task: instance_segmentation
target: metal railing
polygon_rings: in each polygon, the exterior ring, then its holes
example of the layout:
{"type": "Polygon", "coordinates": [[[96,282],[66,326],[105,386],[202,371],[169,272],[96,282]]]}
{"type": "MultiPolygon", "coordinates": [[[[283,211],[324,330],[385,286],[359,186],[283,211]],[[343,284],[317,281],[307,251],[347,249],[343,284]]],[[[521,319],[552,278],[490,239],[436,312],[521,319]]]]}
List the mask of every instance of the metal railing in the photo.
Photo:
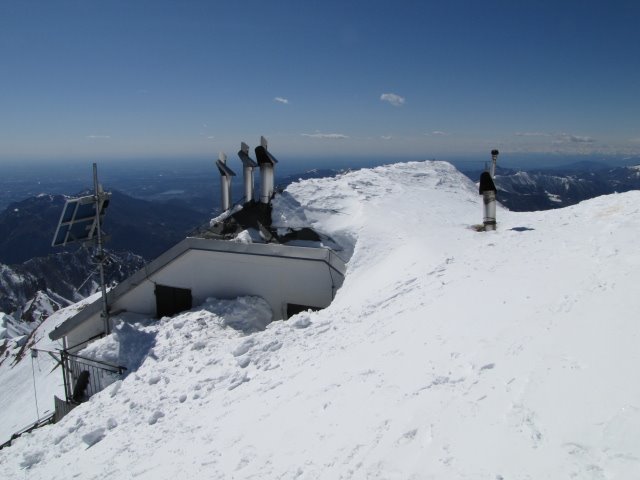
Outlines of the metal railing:
{"type": "Polygon", "coordinates": [[[119,366],[69,353],[66,349],[59,352],[65,388],[65,400],[54,396],[55,411],[47,416],[42,418],[19,431],[14,433],[9,440],[0,445],[0,449],[10,446],[14,440],[25,434],[49,424],[57,423],[74,408],[111,384],[120,379],[126,370],[126,367],[119,366]]]}
{"type": "Polygon", "coordinates": [[[14,433],[9,440],[1,444],[0,445],[0,450],[7,447],[11,446],[13,441],[21,436],[21,435],[32,432],[34,430],[55,422],[55,413],[54,413],[42,418],[19,431],[14,433]]]}
{"type": "Polygon", "coordinates": [[[78,404],[88,400],[91,396],[100,391],[121,378],[127,368],[69,353],[65,349],[61,353],[61,358],[65,389],[66,401],[69,403],[78,404]]]}
{"type": "Polygon", "coordinates": [[[74,409],[78,404],[72,403],[58,397],[54,395],[54,405],[55,409],[54,414],[54,423],[58,422],[74,409]]]}

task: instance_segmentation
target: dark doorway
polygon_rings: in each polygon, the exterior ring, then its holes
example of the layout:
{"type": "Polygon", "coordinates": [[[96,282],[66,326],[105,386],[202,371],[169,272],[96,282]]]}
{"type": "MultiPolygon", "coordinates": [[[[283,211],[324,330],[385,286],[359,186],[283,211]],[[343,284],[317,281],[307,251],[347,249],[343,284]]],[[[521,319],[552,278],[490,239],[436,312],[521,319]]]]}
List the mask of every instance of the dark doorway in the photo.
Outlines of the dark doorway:
{"type": "Polygon", "coordinates": [[[287,306],[287,318],[289,318],[294,315],[301,312],[309,310],[316,311],[321,310],[321,307],[319,307],[304,305],[294,304],[288,303],[287,306]]]}
{"type": "Polygon", "coordinates": [[[157,318],[161,318],[165,316],[172,316],[184,311],[192,308],[192,297],[190,289],[185,289],[160,285],[156,285],[155,289],[157,318]]]}

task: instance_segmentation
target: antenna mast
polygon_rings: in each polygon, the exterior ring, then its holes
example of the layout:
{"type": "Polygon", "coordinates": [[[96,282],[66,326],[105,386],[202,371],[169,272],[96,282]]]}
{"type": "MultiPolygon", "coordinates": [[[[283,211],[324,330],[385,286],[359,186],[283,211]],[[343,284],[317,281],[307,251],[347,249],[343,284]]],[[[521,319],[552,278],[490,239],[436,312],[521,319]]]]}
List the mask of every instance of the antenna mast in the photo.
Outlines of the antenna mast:
{"type": "Polygon", "coordinates": [[[97,251],[96,257],[98,261],[99,270],[102,301],[102,311],[101,315],[103,319],[105,332],[106,336],[110,333],[109,318],[106,287],[105,283],[104,266],[105,259],[102,236],[101,217],[101,212],[103,204],[107,197],[98,181],[97,168],[97,164],[93,162],[94,197],[95,195],[96,217],[97,251]]]}
{"type": "Polygon", "coordinates": [[[102,229],[102,218],[110,201],[111,193],[105,192],[98,181],[97,170],[97,164],[93,162],[93,172],[94,190],[93,194],[77,198],[68,198],[65,203],[52,242],[52,247],[65,246],[71,243],[78,242],[86,243],[91,241],[95,242],[95,258],[98,262],[103,307],[101,315],[103,319],[105,335],[110,333],[109,318],[104,270],[104,266],[106,259],[103,246],[104,239],[102,229]]]}

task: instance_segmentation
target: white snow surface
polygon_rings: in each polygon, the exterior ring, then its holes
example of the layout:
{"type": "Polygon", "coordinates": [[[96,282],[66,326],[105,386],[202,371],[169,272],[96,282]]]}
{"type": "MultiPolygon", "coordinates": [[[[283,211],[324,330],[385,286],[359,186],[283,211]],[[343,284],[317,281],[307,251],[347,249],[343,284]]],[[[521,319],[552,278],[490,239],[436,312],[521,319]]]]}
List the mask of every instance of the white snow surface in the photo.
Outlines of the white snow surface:
{"type": "Polygon", "coordinates": [[[129,359],[130,374],[70,413],[64,420],[18,439],[12,447],[0,451],[0,478],[59,479],[139,479],[207,478],[230,479],[640,479],[640,334],[639,309],[640,251],[636,243],[640,224],[640,192],[610,195],[563,209],[519,214],[499,208],[497,232],[478,233],[470,227],[482,219],[482,203],[475,186],[446,162],[416,162],[358,171],[330,179],[314,179],[292,184],[287,190],[297,207],[314,228],[352,250],[345,282],[330,307],[269,324],[264,330],[232,324],[240,312],[261,317],[261,300],[249,297],[219,309],[215,301],[170,319],[128,321],[92,347],[97,356],[129,359]]]}
{"type": "Polygon", "coordinates": [[[39,416],[43,417],[53,412],[54,394],[64,399],[64,391],[62,375],[60,369],[52,370],[58,362],[46,353],[40,351],[35,359],[31,357],[31,348],[55,352],[61,348],[61,342],[50,340],[48,334],[59,324],[76,313],[83,306],[97,297],[94,295],[76,304],[51,314],[48,318],[31,330],[31,324],[17,323],[10,317],[4,314],[1,326],[12,325],[5,334],[8,338],[2,339],[4,329],[0,328],[0,345],[4,344],[6,348],[0,358],[0,443],[7,441],[13,433],[36,422],[39,416]],[[16,336],[20,331],[26,324],[26,330],[22,336],[16,336]]]}
{"type": "Polygon", "coordinates": [[[7,340],[6,346],[12,345],[9,341],[15,341],[23,337],[28,336],[32,329],[31,325],[17,320],[13,317],[2,312],[0,312],[0,341],[7,340]]]}

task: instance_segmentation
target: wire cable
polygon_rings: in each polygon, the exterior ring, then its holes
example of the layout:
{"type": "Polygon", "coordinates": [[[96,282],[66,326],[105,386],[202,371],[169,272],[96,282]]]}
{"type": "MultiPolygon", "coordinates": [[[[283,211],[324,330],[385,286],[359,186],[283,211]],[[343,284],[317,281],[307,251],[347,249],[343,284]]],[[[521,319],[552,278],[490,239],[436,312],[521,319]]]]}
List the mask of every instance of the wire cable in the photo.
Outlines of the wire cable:
{"type": "Polygon", "coordinates": [[[40,421],[39,409],[38,405],[37,392],[36,388],[35,371],[33,357],[34,359],[33,350],[32,353],[31,357],[32,369],[32,374],[33,380],[34,394],[36,410],[38,422],[40,421]]]}

